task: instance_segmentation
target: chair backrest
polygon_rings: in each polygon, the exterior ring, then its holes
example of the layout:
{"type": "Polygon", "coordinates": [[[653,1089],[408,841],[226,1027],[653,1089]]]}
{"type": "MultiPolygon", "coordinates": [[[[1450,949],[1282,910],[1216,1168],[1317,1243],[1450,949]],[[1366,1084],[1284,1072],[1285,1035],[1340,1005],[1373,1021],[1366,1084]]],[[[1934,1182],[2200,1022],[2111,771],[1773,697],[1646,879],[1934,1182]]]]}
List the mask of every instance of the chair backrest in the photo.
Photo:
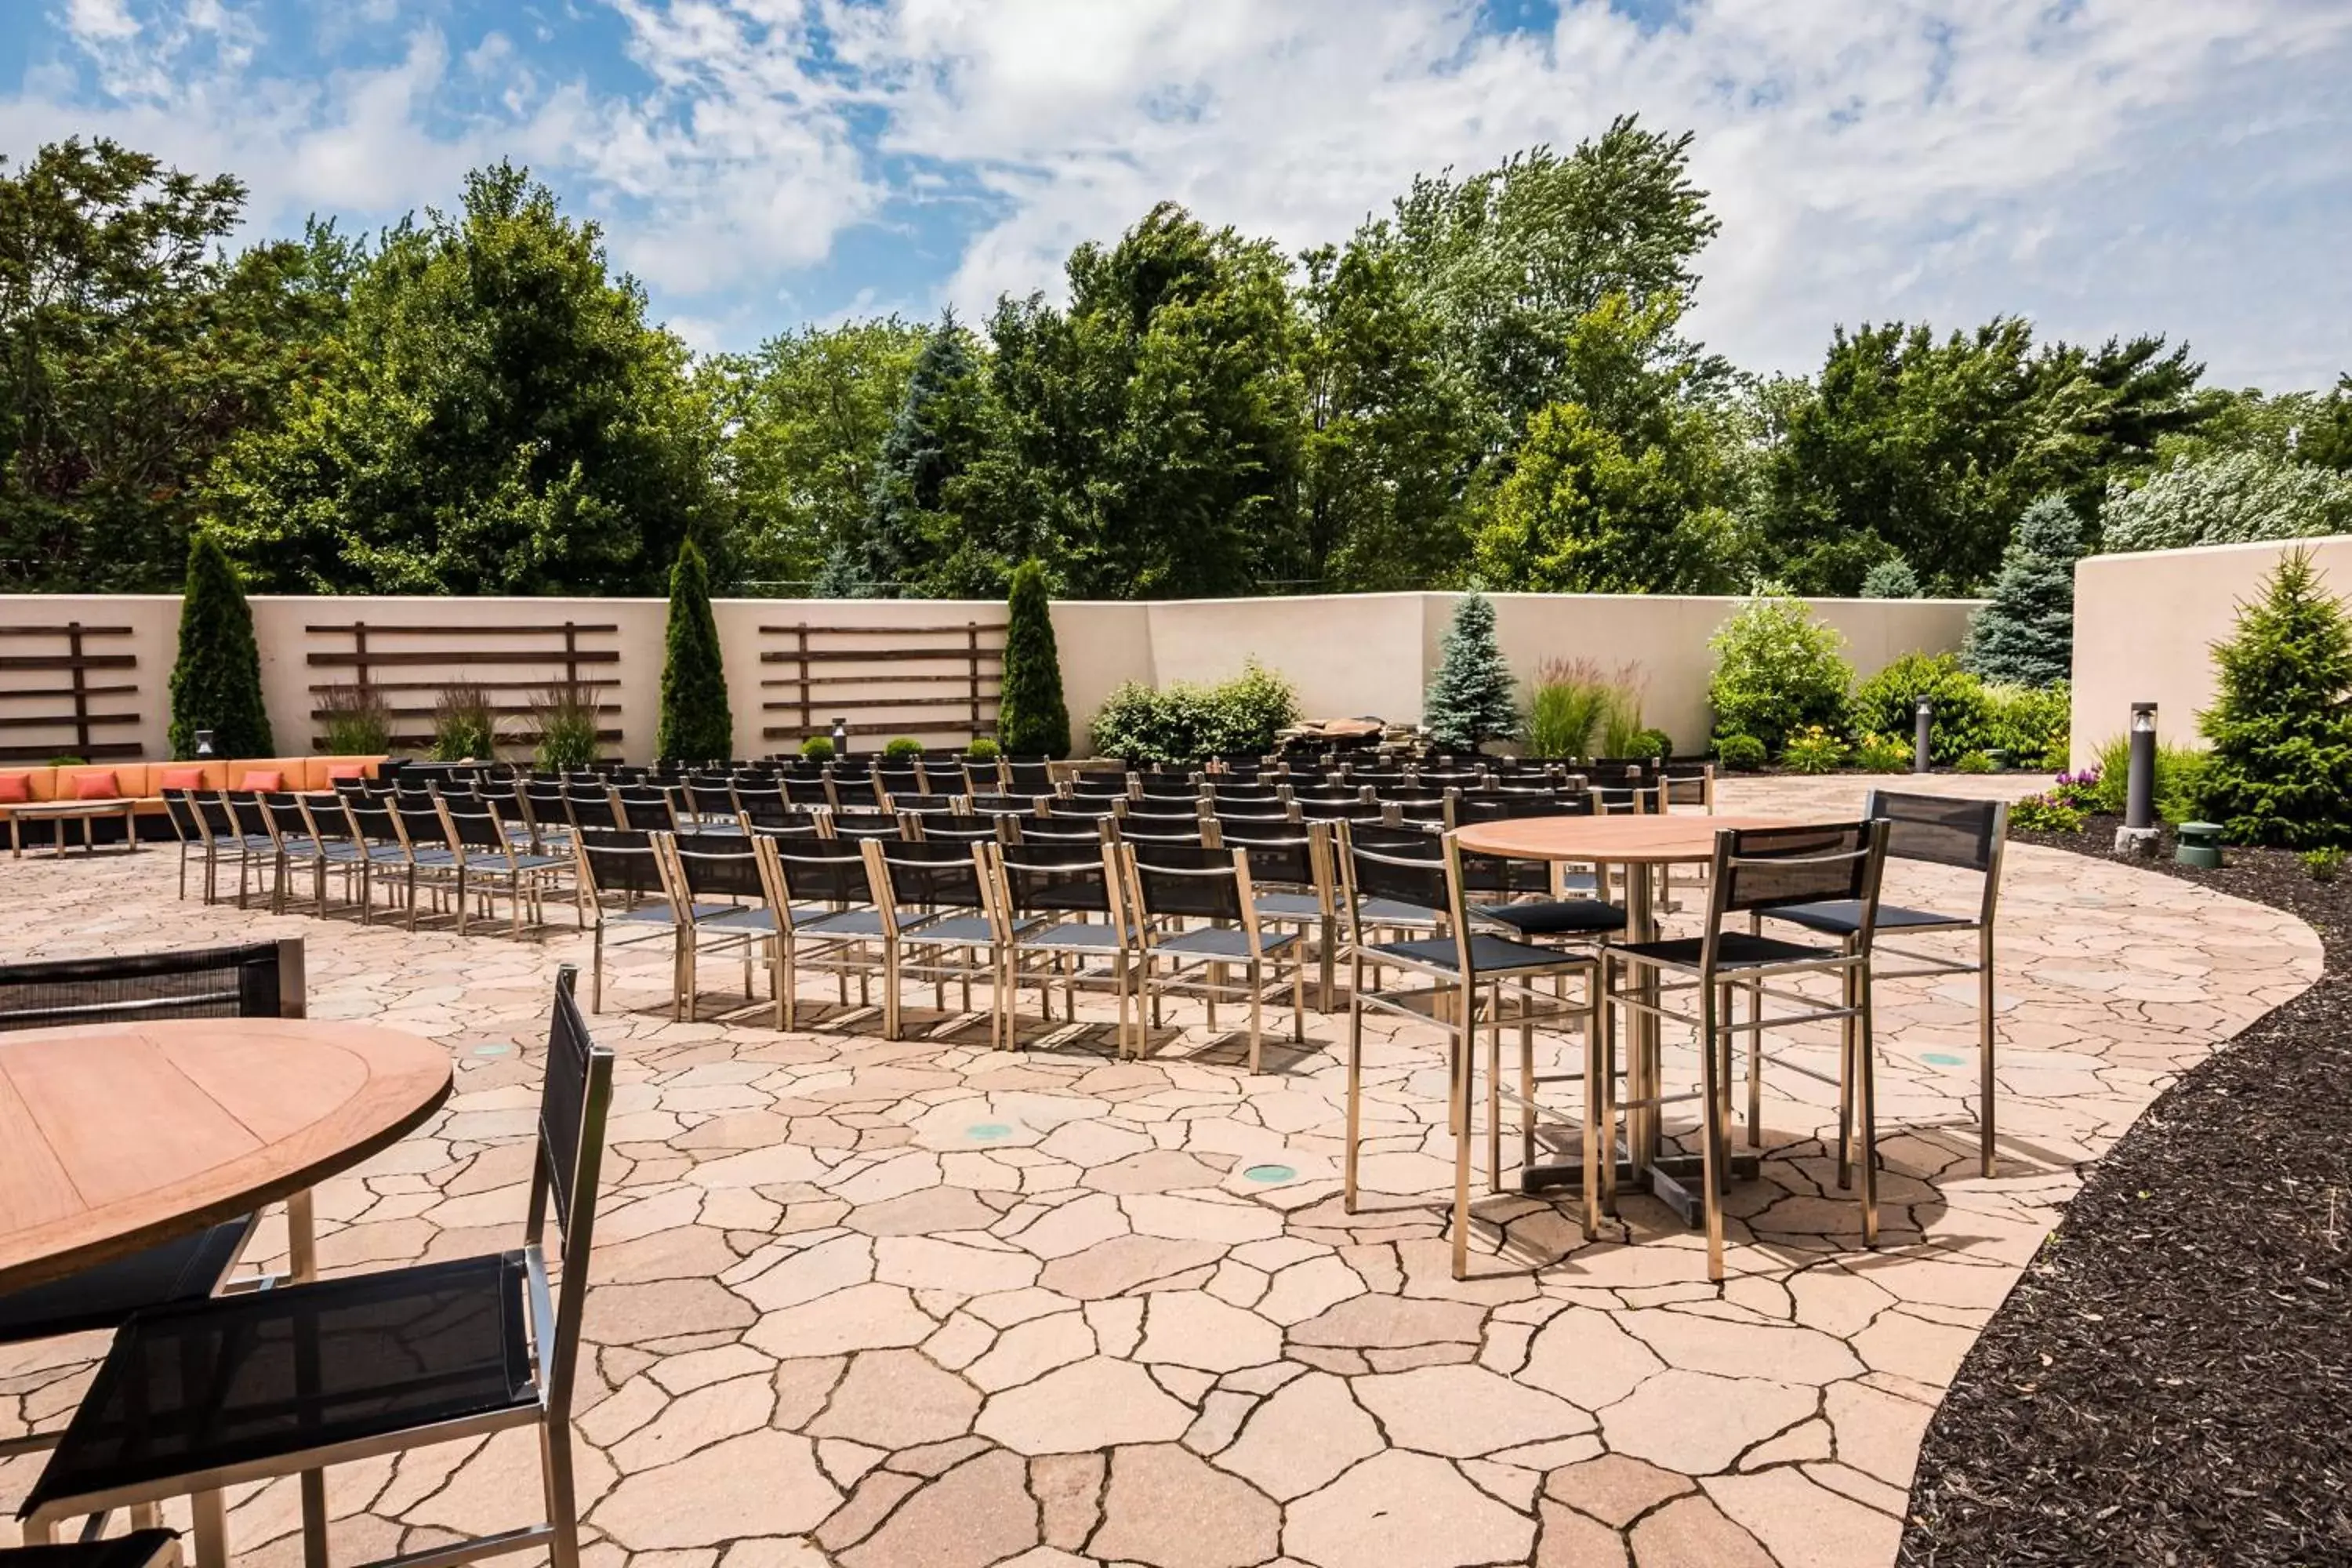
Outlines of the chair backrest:
{"type": "Polygon", "coordinates": [[[847,810],[879,810],[881,798],[880,792],[869,774],[847,774],[836,772],[825,780],[830,805],[837,812],[847,810]]]}
{"type": "Polygon", "coordinates": [[[668,863],[677,882],[673,890],[673,901],[688,904],[728,900],[754,903],[764,902],[766,895],[754,847],[749,837],[740,833],[687,830],[657,839],[669,850],[668,863]]]}
{"type": "Polygon", "coordinates": [[[1104,819],[1119,815],[1129,796],[1088,795],[1055,796],[1038,796],[1042,815],[1051,817],[1104,819]]]}
{"type": "Polygon", "coordinates": [[[188,799],[206,837],[234,839],[239,836],[240,830],[223,796],[219,792],[193,792],[188,799]]]}
{"type": "Polygon", "coordinates": [[[1186,818],[1174,819],[1152,816],[1126,816],[1104,819],[1102,826],[1108,837],[1118,842],[1181,846],[1197,846],[1206,843],[1204,819],[1196,816],[1186,818]]]}
{"type": "Polygon", "coordinates": [[[776,894],[781,903],[863,905],[874,902],[862,841],[822,838],[797,839],[761,834],[756,842],[777,878],[776,894]]]}
{"type": "Polygon", "coordinates": [[[622,825],[629,827],[661,832],[671,832],[677,826],[675,803],[668,788],[648,784],[615,786],[613,797],[621,815],[622,825]]]}
{"type": "Polygon", "coordinates": [[[299,937],[242,946],[0,964],[0,1031],[175,1018],[305,1016],[306,1005],[304,948],[299,937]]]}
{"type": "Polygon", "coordinates": [[[1006,843],[1076,846],[1108,843],[1107,819],[1068,818],[1008,816],[998,818],[1001,836],[1006,843]]]}
{"type": "Polygon", "coordinates": [[[959,795],[948,795],[893,792],[889,797],[889,809],[898,813],[915,812],[929,815],[949,815],[962,811],[964,797],[959,795]]]}
{"type": "MultiPolygon", "coordinates": [[[[575,967],[565,963],[558,971],[540,1111],[537,1147],[526,1220],[526,1241],[532,1249],[542,1249],[546,1220],[551,1208],[559,1239],[558,1256],[563,1265],[551,1322],[540,1337],[543,1349],[543,1392],[551,1420],[568,1421],[588,1287],[606,1122],[612,1098],[614,1053],[594,1043],[574,998],[575,967]]],[[[533,1311],[545,1287],[543,1268],[533,1282],[533,1311]]]]}
{"type": "Polygon", "coordinates": [[[975,795],[992,795],[1003,790],[1003,779],[1001,768],[995,761],[979,762],[967,761],[961,765],[966,793],[975,795]]]}
{"type": "Polygon", "coordinates": [[[831,809],[834,802],[826,781],[821,774],[795,775],[782,777],[781,785],[785,802],[793,807],[831,809]]]}
{"type": "Polygon", "coordinates": [[[1004,846],[996,850],[993,867],[1005,899],[1014,915],[1115,913],[1109,869],[1103,847],[1018,844],[1004,846]]]}
{"type": "Polygon", "coordinates": [[[1708,940],[1711,943],[1728,916],[1797,904],[1852,900],[1863,906],[1864,918],[1855,941],[1865,949],[1871,937],[1887,838],[1887,824],[1877,819],[1848,823],[1719,830],[1716,834],[1710,888],[1708,940]]]}
{"type": "Polygon", "coordinates": [[[904,837],[910,841],[995,841],[1000,837],[995,817],[941,811],[901,810],[898,814],[904,837]]]}
{"type": "Polygon", "coordinates": [[[1340,892],[1354,942],[1366,941],[1360,906],[1364,900],[1380,899],[1425,911],[1435,919],[1452,907],[1446,872],[1445,840],[1434,835],[1360,832],[1351,825],[1342,825],[1336,841],[1336,856],[1340,867],[1340,892]]]}
{"type": "Polygon", "coordinates": [[[201,842],[205,837],[205,831],[188,790],[172,788],[160,791],[167,816],[178,838],[184,842],[201,842]]]}
{"type": "Polygon", "coordinates": [[[582,826],[574,835],[573,841],[578,877],[585,905],[593,911],[604,897],[624,898],[632,902],[666,894],[658,851],[650,833],[635,829],[582,826]]]}
{"type": "Polygon", "coordinates": [[[896,815],[877,810],[862,811],[835,811],[820,818],[820,830],[824,837],[838,838],[900,837],[900,825],[896,815]]]}
{"type": "Polygon", "coordinates": [[[439,801],[445,833],[452,843],[471,849],[491,849],[510,857],[512,846],[496,809],[486,801],[454,798],[444,793],[439,801]]]}
{"type": "Polygon", "coordinates": [[[282,839],[289,837],[299,841],[310,841],[312,831],[297,795],[289,792],[265,792],[261,796],[262,805],[275,836],[282,839]]]}
{"type": "Polygon", "coordinates": [[[271,837],[270,822],[257,792],[240,790],[222,792],[221,800],[236,833],[252,837],[271,837]]]}
{"type": "Polygon", "coordinates": [[[437,797],[404,795],[394,797],[394,810],[399,819],[404,836],[412,847],[442,847],[450,844],[448,830],[443,820],[437,797]]]}
{"type": "Polygon", "coordinates": [[[928,786],[919,763],[887,763],[877,762],[872,768],[872,781],[883,793],[894,798],[900,795],[919,795],[928,793],[928,786]]]}
{"type": "Polygon", "coordinates": [[[1050,764],[1043,760],[1007,760],[1004,763],[1007,784],[1011,792],[1041,795],[1051,793],[1055,787],[1050,764]]]}
{"type": "Polygon", "coordinates": [[[1200,919],[1255,926],[1246,853],[1239,849],[1159,844],[1122,844],[1117,850],[1139,915],[1200,919]]]}
{"type": "Polygon", "coordinates": [[[2005,803],[1953,798],[1922,794],[1874,790],[1866,796],[1865,816],[1888,822],[1887,854],[1890,858],[1939,864],[1979,872],[1989,872],[1997,865],[2005,834],[2007,809],[2005,803]]]}
{"type": "Polygon", "coordinates": [[[975,910],[982,906],[987,850],[971,841],[918,841],[873,839],[866,842],[870,885],[886,893],[893,908],[937,910],[975,910]]]}
{"type": "Polygon", "coordinates": [[[342,800],[343,814],[354,840],[364,844],[405,846],[405,840],[387,797],[347,795],[342,800]]]}
{"type": "Polygon", "coordinates": [[[1222,820],[1213,825],[1214,847],[1244,853],[1254,886],[1283,886],[1319,889],[1318,866],[1321,858],[1317,840],[1329,832],[1328,825],[1293,825],[1286,831],[1257,825],[1227,823],[1222,820]]]}
{"type": "Polygon", "coordinates": [[[1464,794],[1455,797],[1448,825],[1452,826],[1525,818],[1593,815],[1593,798],[1586,794],[1559,795],[1547,788],[1542,791],[1464,794]]]}
{"type": "Polygon", "coordinates": [[[761,827],[782,827],[793,819],[782,788],[773,785],[759,786],[739,783],[734,786],[733,796],[740,813],[745,819],[761,827]]]}
{"type": "Polygon", "coordinates": [[[612,795],[608,788],[600,784],[566,783],[563,795],[564,810],[573,826],[580,829],[615,829],[621,826],[612,795]]]}

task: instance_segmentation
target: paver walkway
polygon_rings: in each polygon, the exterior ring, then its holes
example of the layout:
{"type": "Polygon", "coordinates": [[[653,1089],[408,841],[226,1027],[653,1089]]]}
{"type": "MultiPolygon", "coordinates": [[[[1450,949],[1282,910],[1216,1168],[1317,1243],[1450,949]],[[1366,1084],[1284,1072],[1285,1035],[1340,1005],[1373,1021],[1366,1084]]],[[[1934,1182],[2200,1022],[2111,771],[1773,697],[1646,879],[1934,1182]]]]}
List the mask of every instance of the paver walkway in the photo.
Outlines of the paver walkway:
{"type": "MultiPolygon", "coordinates": [[[[1766,1180],[1737,1194],[1728,1283],[1706,1284],[1702,1248],[1647,1199],[1625,1204],[1631,1237],[1586,1242],[1568,1212],[1514,1196],[1481,1205],[1509,1243],[1481,1236],[1475,1279],[1450,1279],[1435,1201],[1451,1183],[1441,1065],[1426,1032],[1381,1027],[1369,1047],[1375,1201],[1351,1219],[1336,1202],[1344,1018],[1309,1017],[1310,1048],[1249,1077],[1240,1050],[1199,1030],[1144,1063],[1118,1063],[1099,1041],[993,1055],[981,1026],[946,1042],[667,1021],[659,955],[626,969],[597,1028],[622,1058],[577,1428],[593,1568],[1055,1568],[1129,1562],[1164,1568],[1431,1568],[1457,1564],[1888,1564],[1922,1426],[1976,1331],[2032,1258],[2079,1177],[2175,1073],[2318,973],[2318,943],[2291,917],[2132,869],[2012,847],[2001,917],[2002,1173],[1979,1179],[1966,1099],[1976,1075],[1969,984],[1891,985],[1880,1012],[1885,1125],[1954,1123],[1887,1137],[1884,1244],[1868,1253],[1822,1152],[1826,1099],[1792,1074],[1768,1083],[1766,1180]]],[[[460,1065],[458,1093],[427,1131],[320,1193],[323,1264],[351,1269],[510,1246],[519,1228],[540,1045],[553,969],[585,943],[418,932],[174,902],[168,855],[11,867],[9,951],[31,957],[303,934],[315,1017],[363,1017],[446,1040],[460,1065]]],[[[350,1562],[538,1517],[533,1439],[524,1433],[352,1466],[330,1476],[337,1560],[350,1562]]],[[[0,1351],[0,1436],[68,1411],[96,1346],[89,1339],[0,1351]]],[[[243,1562],[298,1563],[296,1496],[283,1483],[236,1499],[230,1525],[243,1562]]],[[[1844,807],[1859,799],[1853,780],[1732,784],[1733,808],[1844,807]]],[[[1890,896],[1932,900],[1952,879],[1902,867],[1890,896]]],[[[0,1467],[0,1501],[12,1509],[32,1477],[26,1459],[0,1467]]]]}

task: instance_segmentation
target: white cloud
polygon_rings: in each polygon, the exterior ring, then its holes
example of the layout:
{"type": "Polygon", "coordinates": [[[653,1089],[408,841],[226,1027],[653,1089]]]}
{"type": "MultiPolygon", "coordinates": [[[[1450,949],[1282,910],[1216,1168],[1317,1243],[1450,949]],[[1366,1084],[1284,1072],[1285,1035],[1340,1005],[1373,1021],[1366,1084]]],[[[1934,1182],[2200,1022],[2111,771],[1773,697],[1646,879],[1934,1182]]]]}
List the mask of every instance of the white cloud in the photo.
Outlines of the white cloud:
{"type": "Polygon", "coordinates": [[[1831,324],[1906,316],[1955,326],[2020,310],[2069,337],[2154,328],[2190,337],[2224,379],[2312,384],[2351,361],[2352,277],[2337,261],[2352,229],[2352,110],[2338,86],[2352,60],[2352,5],[2326,0],[1696,0],[1648,28],[1593,0],[1570,0],[1549,33],[1496,35],[1474,0],[599,0],[625,31],[626,61],[583,61],[569,30],[531,37],[511,16],[464,36],[373,6],[334,38],[261,37],[251,0],[72,0],[58,16],[71,71],[38,68],[0,107],[0,143],[106,131],[194,168],[232,168],[255,184],[258,224],[283,227],[312,206],[373,218],[453,196],[463,168],[500,154],[526,159],[606,226],[614,253],[703,335],[762,336],[786,287],[819,311],[859,284],[805,285],[852,228],[907,238],[910,267],[930,266],[936,299],[975,313],[1001,289],[1055,289],[1071,244],[1114,235],[1164,196],[1294,247],[1340,237],[1424,170],[1480,167],[1536,142],[1571,142],[1626,111],[1698,134],[1694,163],[1724,230],[1706,258],[1697,330],[1743,364],[1795,370],[1816,363],[1831,324]],[[383,14],[402,48],[344,66],[301,51],[339,46],[383,14]]]}

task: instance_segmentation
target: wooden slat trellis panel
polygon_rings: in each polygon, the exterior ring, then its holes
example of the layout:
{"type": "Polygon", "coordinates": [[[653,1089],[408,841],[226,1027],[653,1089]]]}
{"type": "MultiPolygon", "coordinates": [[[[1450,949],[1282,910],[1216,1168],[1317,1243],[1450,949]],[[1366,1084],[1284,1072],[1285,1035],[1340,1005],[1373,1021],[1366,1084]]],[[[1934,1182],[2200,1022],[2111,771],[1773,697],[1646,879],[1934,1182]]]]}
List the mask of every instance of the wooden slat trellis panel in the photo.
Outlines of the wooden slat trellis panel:
{"type": "Polygon", "coordinates": [[[972,620],[955,625],[842,626],[804,622],[760,627],[761,667],[786,667],[761,679],[762,713],[787,721],[764,723],[761,734],[767,741],[791,740],[829,731],[835,717],[845,718],[847,732],[856,735],[915,732],[980,734],[992,727],[1001,693],[1004,623],[972,620]],[[826,695],[827,689],[862,688],[858,695],[826,695]],[[864,719],[862,713],[897,714],[889,719],[864,719]],[[785,647],[767,646],[770,638],[785,640],[785,647]]]}
{"type": "Polygon", "coordinates": [[[11,651],[0,654],[0,762],[41,762],[57,755],[73,754],[93,761],[140,757],[144,748],[137,742],[103,740],[99,731],[137,727],[142,721],[139,712],[95,706],[94,699],[138,695],[141,687],[134,681],[91,682],[89,671],[134,669],[139,662],[134,652],[93,652],[92,643],[132,637],[131,626],[64,623],[0,626],[0,637],[61,646],[17,651],[25,642],[0,643],[11,651]],[[26,731],[54,731],[53,738],[17,739],[26,731]]]}
{"type": "MultiPolygon", "coordinates": [[[[407,679],[406,671],[489,667],[533,668],[542,673],[509,679],[464,678],[462,683],[482,687],[492,698],[492,714],[501,718],[529,717],[533,710],[530,697],[559,683],[597,692],[601,700],[618,690],[618,647],[587,646],[590,639],[614,639],[617,624],[567,621],[507,626],[354,622],[304,626],[306,635],[349,640],[350,647],[309,651],[306,663],[315,670],[338,672],[334,679],[310,684],[313,721],[328,717],[324,698],[338,686],[366,686],[383,699],[394,722],[392,744],[399,749],[430,744],[435,701],[401,700],[429,692],[435,699],[460,678],[407,679]],[[377,679],[376,671],[402,672],[392,679],[377,679]]],[[[537,731],[527,726],[500,733],[500,744],[525,747],[537,743],[537,731]]],[[[599,729],[599,742],[617,747],[625,736],[619,726],[599,729]]],[[[310,745],[323,748],[324,736],[314,733],[310,745]]]]}

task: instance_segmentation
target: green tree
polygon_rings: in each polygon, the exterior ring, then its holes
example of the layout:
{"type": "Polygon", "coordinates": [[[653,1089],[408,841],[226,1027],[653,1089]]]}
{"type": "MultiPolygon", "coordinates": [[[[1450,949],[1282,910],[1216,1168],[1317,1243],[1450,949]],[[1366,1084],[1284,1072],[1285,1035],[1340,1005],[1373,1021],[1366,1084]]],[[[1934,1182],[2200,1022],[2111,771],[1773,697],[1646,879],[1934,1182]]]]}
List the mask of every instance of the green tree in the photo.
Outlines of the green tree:
{"type": "Polygon", "coordinates": [[[1434,742],[1452,751],[1474,751],[1486,741],[1517,735],[1521,720],[1514,681],[1498,647],[1494,605],[1482,593],[1473,590],[1459,600],[1451,626],[1442,640],[1440,663],[1427,689],[1422,721],[1434,742]]]}
{"type": "Polygon", "coordinates": [[[225,441],[274,420],[288,385],[308,374],[315,342],[337,314],[356,252],[327,226],[311,225],[302,240],[263,243],[233,256],[220,247],[239,224],[246,189],[229,175],[201,181],[108,140],[47,144],[13,173],[0,158],[0,589],[152,591],[169,586],[204,504],[204,476],[225,441]]]}
{"type": "Polygon", "coordinates": [[[1374,251],[1394,250],[1408,284],[1433,311],[1447,365],[1474,393],[1480,440],[1492,451],[1512,445],[1538,410],[1577,395],[1564,386],[1574,325],[1614,294],[1643,311],[1664,300],[1686,306],[1696,287],[1696,258],[1720,228],[1688,173],[1691,133],[1671,136],[1643,129],[1634,117],[1623,117],[1564,156],[1540,146],[1458,182],[1450,173],[1417,177],[1389,218],[1359,237],[1374,251]]]}
{"type": "Polygon", "coordinates": [[[1071,302],[1066,313],[1038,299],[1000,300],[989,331],[997,353],[989,384],[992,455],[953,488],[951,509],[1001,558],[1020,560],[1010,546],[1044,534],[1069,591],[1082,597],[1150,598],[1249,594],[1265,579],[1300,576],[1297,515],[1300,386],[1292,361],[1292,319],[1285,261],[1271,244],[1205,227],[1178,205],[1162,203],[1110,248],[1083,243],[1067,262],[1071,302]]]}
{"type": "Polygon", "coordinates": [[[1004,752],[1018,756],[1067,757],[1071,751],[1071,727],[1064,693],[1045,567],[1033,559],[1016,568],[1012,576],[996,739],[1004,752]]]}
{"type": "Polygon", "coordinates": [[[899,408],[883,441],[866,514],[848,539],[838,565],[828,563],[827,579],[844,572],[852,596],[926,596],[951,591],[948,583],[987,570],[974,563],[960,523],[949,510],[951,492],[979,448],[983,435],[978,414],[980,388],[970,335],[948,312],[928,336],[913,365],[899,408]]]}
{"type": "Polygon", "coordinates": [[[1986,680],[2041,687],[2070,678],[2074,609],[2074,566],[2081,548],[2081,521],[2065,499],[2053,494],[2034,502],[2022,515],[1987,604],[1971,616],[1962,658],[1967,668],[1986,680]]]}
{"type": "Polygon", "coordinates": [[[2352,626],[2343,603],[2326,592],[2307,552],[2290,551],[2269,578],[2258,603],[2241,605],[2233,636],[2214,649],[2219,689],[2214,707],[2198,717],[2211,749],[2203,775],[2201,809],[2223,821],[2231,842],[2302,847],[2352,841],[2352,626]]]}
{"type": "Polygon", "coordinates": [[[2036,351],[2028,322],[2004,317],[1938,342],[1927,326],[1895,323],[1836,333],[1821,375],[1810,385],[1787,388],[1769,400],[1779,419],[1761,481],[1760,519],[1769,565],[1801,591],[1852,594],[1870,566],[1892,554],[1905,558],[1932,592],[1969,594],[1994,574],[2016,521],[2031,500],[2056,490],[2087,511],[2113,478],[2144,470],[2159,443],[2193,426],[2209,410],[2193,391],[2201,368],[2156,337],[2109,342],[2094,353],[2061,343],[2036,351]]]}
{"type": "Polygon", "coordinates": [[[214,754],[225,758],[267,758],[275,751],[260,684],[259,658],[250,610],[238,573],[216,541],[200,530],[190,542],[178,638],[178,654],[170,682],[171,715],[167,740],[175,759],[194,756],[199,731],[212,731],[214,754]]]}
{"type": "Polygon", "coordinates": [[[1481,455],[1468,424],[1465,388],[1436,353],[1438,325],[1425,300],[1409,290],[1398,255],[1356,241],[1342,250],[1326,247],[1305,255],[1306,279],[1297,295],[1305,422],[1300,453],[1302,509],[1301,577],[1309,589],[1340,593],[1444,586],[1461,574],[1469,549],[1462,497],[1481,455]]]}
{"type": "Polygon", "coordinates": [[[310,592],[642,594],[655,592],[685,539],[719,544],[729,534],[716,482],[721,379],[689,376],[684,345],[645,321],[645,295],[632,279],[609,275],[597,226],[563,219],[547,188],[504,163],[468,175],[461,213],[393,228],[354,283],[345,321],[324,347],[320,375],[299,388],[283,424],[232,444],[216,485],[225,540],[269,586],[310,592]]]}
{"type": "Polygon", "coordinates": [[[2168,466],[2135,487],[2118,482],[2108,493],[2101,513],[2101,549],[2107,552],[2137,552],[2283,538],[2320,536],[2352,531],[2352,474],[2242,450],[2168,466]]]}
{"type": "Polygon", "coordinates": [[[1920,597],[1922,591],[1916,575],[1907,563],[1896,556],[1878,563],[1864,574],[1860,588],[1861,597],[1882,599],[1915,599],[1920,597]]]}
{"type": "Polygon", "coordinates": [[[682,545],[671,573],[656,756],[694,763],[730,759],[734,753],[732,716],[706,565],[700,552],[690,540],[682,545]]]}
{"type": "Polygon", "coordinates": [[[806,587],[831,553],[861,529],[873,495],[880,450],[902,404],[916,358],[929,340],[925,331],[893,315],[826,328],[805,327],[772,338],[751,355],[722,358],[717,367],[725,379],[724,421],[733,432],[727,447],[737,504],[737,553],[747,579],[806,587]]]}

